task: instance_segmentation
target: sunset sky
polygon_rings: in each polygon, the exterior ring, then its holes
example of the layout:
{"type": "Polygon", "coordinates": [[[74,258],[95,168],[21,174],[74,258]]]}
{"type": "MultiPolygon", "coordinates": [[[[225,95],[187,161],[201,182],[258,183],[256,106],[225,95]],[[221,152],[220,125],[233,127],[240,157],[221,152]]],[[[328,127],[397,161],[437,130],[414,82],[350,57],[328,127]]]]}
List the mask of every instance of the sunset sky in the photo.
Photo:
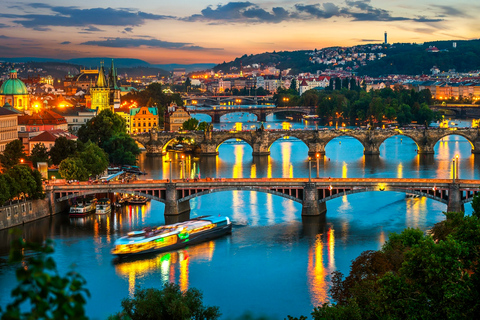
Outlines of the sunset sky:
{"type": "Polygon", "coordinates": [[[480,37],[480,3],[475,1],[431,0],[367,0],[351,1],[347,0],[313,1],[258,0],[250,2],[217,2],[209,0],[146,0],[84,1],[48,0],[41,2],[2,0],[0,14],[0,57],[48,57],[65,59],[83,57],[137,58],[153,63],[218,63],[231,60],[244,54],[253,54],[265,52],[322,48],[332,46],[346,46],[383,41],[383,33],[387,30],[389,43],[400,42],[422,42],[435,40],[466,39],[476,39],[480,37]]]}

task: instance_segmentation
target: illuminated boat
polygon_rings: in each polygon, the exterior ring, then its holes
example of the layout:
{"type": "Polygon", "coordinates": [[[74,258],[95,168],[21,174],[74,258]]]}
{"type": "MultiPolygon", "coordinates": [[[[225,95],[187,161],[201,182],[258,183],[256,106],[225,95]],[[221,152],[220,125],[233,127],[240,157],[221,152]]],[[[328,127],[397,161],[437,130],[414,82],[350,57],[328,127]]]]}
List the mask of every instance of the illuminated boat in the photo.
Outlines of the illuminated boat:
{"type": "Polygon", "coordinates": [[[142,230],[129,232],[126,236],[120,238],[116,241],[112,254],[122,257],[139,254],[176,250],[184,247],[188,245],[195,244],[231,233],[232,225],[228,217],[216,216],[202,216],[184,222],[152,228],[145,228],[142,230]]]}
{"type": "Polygon", "coordinates": [[[84,202],[75,204],[71,206],[69,212],[69,216],[75,217],[76,216],[84,216],[89,213],[95,211],[96,207],[97,199],[93,198],[94,199],[85,200],[84,202]]]}
{"type": "Polygon", "coordinates": [[[143,196],[139,196],[135,195],[136,196],[133,196],[127,200],[129,204],[137,205],[138,204],[145,204],[148,200],[148,198],[143,196]]]}
{"type": "Polygon", "coordinates": [[[96,214],[106,214],[111,213],[111,203],[109,199],[107,198],[103,198],[98,201],[96,205],[96,214]]]}

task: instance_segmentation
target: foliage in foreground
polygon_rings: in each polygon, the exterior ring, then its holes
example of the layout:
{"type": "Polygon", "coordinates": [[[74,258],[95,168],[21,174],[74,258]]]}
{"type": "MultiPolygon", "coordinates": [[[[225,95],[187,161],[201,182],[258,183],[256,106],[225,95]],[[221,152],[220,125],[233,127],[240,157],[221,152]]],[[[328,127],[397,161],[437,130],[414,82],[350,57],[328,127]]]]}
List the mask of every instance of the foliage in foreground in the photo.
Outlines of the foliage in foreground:
{"type": "Polygon", "coordinates": [[[335,272],[332,281],[331,295],[336,304],[326,304],[313,310],[312,315],[314,320],[323,319],[466,319],[475,318],[480,312],[480,280],[479,273],[480,235],[480,201],[477,195],[473,203],[474,213],[470,216],[460,213],[445,213],[447,219],[433,226],[431,235],[425,235],[418,229],[406,229],[402,233],[391,235],[380,251],[365,251],[352,262],[350,273],[344,280],[341,272],[335,272]]]}
{"type": "Polygon", "coordinates": [[[203,305],[201,292],[195,288],[191,288],[185,291],[181,291],[179,285],[172,283],[167,283],[161,290],[153,288],[136,290],[133,299],[127,298],[123,299],[121,304],[123,311],[113,316],[109,317],[109,320],[119,319],[124,320],[128,319],[135,320],[183,320],[187,319],[204,320],[214,320],[219,318],[221,314],[218,307],[207,307],[203,305]]]}
{"type": "Polygon", "coordinates": [[[51,240],[47,240],[44,246],[24,241],[21,237],[13,241],[8,261],[19,265],[16,274],[18,285],[12,291],[13,302],[7,305],[5,311],[0,309],[0,320],[32,319],[86,319],[84,307],[89,292],[85,287],[85,279],[73,270],[64,276],[59,275],[54,259],[48,255],[53,254],[53,246],[51,240]],[[31,307],[26,311],[25,304],[31,307]]]}

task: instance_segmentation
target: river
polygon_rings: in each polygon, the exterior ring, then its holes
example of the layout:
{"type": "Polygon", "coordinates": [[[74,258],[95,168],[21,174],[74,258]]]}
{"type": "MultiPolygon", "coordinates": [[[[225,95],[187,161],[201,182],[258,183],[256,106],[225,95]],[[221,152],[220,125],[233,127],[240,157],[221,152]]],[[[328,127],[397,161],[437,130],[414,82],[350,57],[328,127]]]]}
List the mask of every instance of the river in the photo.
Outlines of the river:
{"type": "MultiPolygon", "coordinates": [[[[330,273],[337,270],[347,274],[352,260],[365,250],[378,250],[392,232],[399,232],[408,226],[427,230],[442,219],[446,205],[427,198],[406,199],[405,194],[394,192],[367,192],[342,197],[327,202],[327,213],[322,219],[301,219],[301,204],[274,195],[255,192],[235,191],[209,194],[191,200],[191,217],[208,214],[230,216],[234,225],[231,235],[177,251],[114,265],[110,251],[116,239],[131,230],[164,223],[164,204],[153,201],[141,206],[127,206],[107,216],[91,216],[84,218],[69,219],[67,215],[58,215],[27,224],[21,228],[25,238],[38,241],[50,238],[56,243],[54,256],[62,275],[72,267],[86,278],[91,295],[86,306],[88,316],[92,319],[104,319],[121,309],[121,299],[133,295],[136,286],[161,288],[164,282],[175,281],[183,289],[194,287],[203,291],[205,304],[219,306],[223,319],[236,319],[247,312],[270,319],[283,319],[287,316],[309,316],[314,306],[329,301],[330,273]]],[[[345,137],[332,140],[326,147],[326,156],[319,161],[318,173],[320,177],[423,178],[452,178],[452,158],[458,154],[460,158],[460,178],[479,178],[480,157],[471,154],[469,142],[460,136],[450,136],[437,143],[434,156],[417,155],[415,142],[406,137],[398,136],[386,140],[380,148],[381,156],[363,156],[363,146],[356,139],[345,137]]],[[[300,140],[283,139],[273,143],[269,157],[252,157],[252,149],[247,143],[228,141],[220,146],[218,157],[186,157],[186,174],[199,174],[203,177],[308,177],[307,147],[300,140]]],[[[10,293],[16,284],[14,267],[7,263],[9,236],[6,230],[0,232],[0,305],[3,309],[10,300],[10,293]]],[[[178,153],[171,153],[163,157],[151,158],[141,154],[139,166],[149,174],[143,178],[169,178],[170,158],[174,176],[179,177],[181,170],[178,153]]],[[[237,121],[246,119],[238,115],[232,117],[232,123],[215,124],[217,128],[229,128],[237,121]]],[[[278,128],[282,122],[271,118],[265,125],[278,128]]],[[[313,123],[294,123],[293,128],[312,127],[313,123]]],[[[312,163],[312,176],[316,175],[316,163],[312,163]]],[[[246,125],[258,125],[253,118],[246,125]]],[[[471,213],[471,206],[467,203],[466,211],[471,213]]],[[[469,121],[459,123],[468,127],[469,121]]]]}

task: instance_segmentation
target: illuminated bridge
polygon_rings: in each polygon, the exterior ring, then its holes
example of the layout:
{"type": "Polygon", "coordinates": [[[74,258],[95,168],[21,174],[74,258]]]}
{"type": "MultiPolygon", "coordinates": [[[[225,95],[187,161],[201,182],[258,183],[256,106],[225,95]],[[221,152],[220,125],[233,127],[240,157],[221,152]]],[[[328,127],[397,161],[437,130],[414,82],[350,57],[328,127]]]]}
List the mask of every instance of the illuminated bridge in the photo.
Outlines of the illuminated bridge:
{"type": "Polygon", "coordinates": [[[227,114],[234,113],[248,113],[257,115],[257,120],[260,121],[265,122],[268,115],[271,115],[276,113],[287,112],[301,113],[307,115],[311,115],[315,114],[315,107],[304,107],[300,106],[296,107],[277,107],[273,106],[269,107],[253,107],[247,108],[245,107],[241,108],[237,106],[215,106],[208,109],[198,109],[190,110],[190,113],[195,114],[208,114],[211,118],[213,123],[220,123],[221,117],[227,114]]]}
{"type": "Polygon", "coordinates": [[[128,183],[114,182],[107,184],[93,185],[85,182],[78,184],[56,184],[47,186],[47,193],[52,205],[63,203],[70,199],[98,193],[125,193],[141,195],[153,200],[159,201],[165,204],[165,216],[177,215],[190,211],[190,199],[211,193],[227,191],[253,191],[274,194],[302,204],[302,215],[318,215],[326,212],[326,204],[328,200],[355,193],[374,191],[395,191],[427,197],[447,204],[447,211],[463,211],[463,205],[471,200],[474,195],[480,191],[480,180],[422,179],[378,179],[356,178],[334,178],[316,179],[294,178],[274,178],[230,179],[204,179],[186,182],[182,180],[140,180],[128,183]]]}
{"type": "Polygon", "coordinates": [[[368,130],[351,130],[347,129],[339,130],[264,130],[231,132],[227,131],[221,131],[205,132],[201,131],[179,132],[154,132],[136,135],[132,135],[133,139],[145,146],[148,155],[152,156],[165,154],[170,143],[185,139],[195,142],[198,147],[200,155],[217,155],[219,146],[228,139],[238,139],[244,141],[252,147],[254,156],[270,155],[270,148],[275,141],[288,137],[294,137],[304,142],[308,148],[308,154],[313,157],[317,154],[325,155],[325,147],[332,139],[340,137],[351,137],[356,139],[364,146],[364,154],[376,155],[380,154],[380,146],[386,139],[396,136],[403,136],[411,138],[417,146],[418,154],[433,154],[435,144],[443,138],[450,135],[458,135],[463,137],[471,143],[473,153],[480,153],[480,132],[478,128],[450,129],[434,128],[436,129],[390,129],[368,130]]]}

